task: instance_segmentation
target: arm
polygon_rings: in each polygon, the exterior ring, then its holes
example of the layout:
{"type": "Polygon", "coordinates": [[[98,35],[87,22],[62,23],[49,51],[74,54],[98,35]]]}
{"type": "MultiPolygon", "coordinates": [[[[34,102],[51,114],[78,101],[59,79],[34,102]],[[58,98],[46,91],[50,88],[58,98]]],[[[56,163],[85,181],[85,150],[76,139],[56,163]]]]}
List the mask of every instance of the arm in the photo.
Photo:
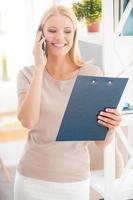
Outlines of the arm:
{"type": "Polygon", "coordinates": [[[107,110],[105,111],[100,112],[99,116],[98,117],[98,123],[108,128],[109,130],[107,135],[104,141],[95,141],[95,144],[101,149],[102,149],[112,141],[114,133],[115,133],[115,128],[120,125],[119,124],[121,121],[121,116],[119,112],[115,109],[113,109],[107,108],[109,109],[105,109],[107,110]]]}
{"type": "Polygon", "coordinates": [[[27,128],[31,128],[38,122],[40,111],[41,94],[42,78],[43,73],[40,71],[35,71],[32,81],[28,90],[26,93],[22,93],[19,98],[18,105],[18,118],[21,122],[24,127],[27,128]]]}
{"type": "Polygon", "coordinates": [[[28,90],[26,93],[22,93],[19,97],[18,106],[18,118],[21,122],[23,126],[27,128],[31,128],[35,126],[39,119],[40,111],[41,95],[42,81],[44,68],[47,62],[46,55],[43,54],[42,45],[45,39],[44,38],[40,40],[41,36],[41,33],[38,33],[36,39],[35,45],[33,53],[34,53],[35,61],[35,68],[33,78],[31,82],[28,90]]]}

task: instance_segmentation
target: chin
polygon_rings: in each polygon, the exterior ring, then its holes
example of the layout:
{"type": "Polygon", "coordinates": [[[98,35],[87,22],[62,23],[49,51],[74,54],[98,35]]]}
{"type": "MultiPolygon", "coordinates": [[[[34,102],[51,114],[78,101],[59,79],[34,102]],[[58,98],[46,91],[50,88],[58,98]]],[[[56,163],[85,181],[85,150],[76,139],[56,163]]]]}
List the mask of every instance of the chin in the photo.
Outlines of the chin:
{"type": "Polygon", "coordinates": [[[54,56],[64,56],[68,54],[70,50],[64,50],[66,51],[61,50],[63,51],[52,51],[50,54],[54,56]]]}

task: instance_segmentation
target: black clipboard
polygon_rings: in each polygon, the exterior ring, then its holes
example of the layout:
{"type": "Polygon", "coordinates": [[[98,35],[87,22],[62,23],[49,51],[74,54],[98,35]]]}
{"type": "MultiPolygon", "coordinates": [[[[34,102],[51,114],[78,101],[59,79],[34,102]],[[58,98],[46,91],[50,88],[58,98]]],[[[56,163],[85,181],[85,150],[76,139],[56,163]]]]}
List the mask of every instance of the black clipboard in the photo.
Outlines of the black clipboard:
{"type": "Polygon", "coordinates": [[[106,136],[108,129],[97,122],[97,118],[98,112],[103,110],[108,107],[109,108],[117,108],[119,102],[123,92],[129,78],[100,77],[92,76],[78,76],[76,80],[70,97],[62,120],[56,140],[59,141],[81,141],[94,140],[92,141],[100,140],[104,140],[106,136]]]}

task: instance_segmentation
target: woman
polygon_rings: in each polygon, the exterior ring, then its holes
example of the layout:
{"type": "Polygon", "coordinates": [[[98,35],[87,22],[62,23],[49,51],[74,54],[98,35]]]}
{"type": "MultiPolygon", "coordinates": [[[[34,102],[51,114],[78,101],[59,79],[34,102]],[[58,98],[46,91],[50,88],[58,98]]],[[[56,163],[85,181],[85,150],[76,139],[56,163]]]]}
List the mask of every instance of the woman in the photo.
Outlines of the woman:
{"type": "MultiPolygon", "coordinates": [[[[29,128],[28,138],[24,154],[20,161],[16,175],[14,191],[14,196],[15,200],[46,200],[69,200],[89,200],[89,164],[88,141],[70,142],[56,142],[57,135],[65,109],[71,93],[75,80],[78,75],[92,75],[101,76],[102,74],[98,67],[91,65],[87,66],[80,58],[77,43],[77,22],[70,10],[63,6],[53,6],[45,13],[38,28],[34,50],[35,65],[30,67],[26,67],[19,72],[18,77],[18,95],[19,99],[18,108],[18,117],[24,127],[29,128]]],[[[115,109],[109,109],[99,114],[97,122],[109,128],[109,132],[104,142],[99,141],[95,143],[98,147],[102,148],[111,141],[115,127],[118,126],[121,120],[120,115],[115,109]]]]}

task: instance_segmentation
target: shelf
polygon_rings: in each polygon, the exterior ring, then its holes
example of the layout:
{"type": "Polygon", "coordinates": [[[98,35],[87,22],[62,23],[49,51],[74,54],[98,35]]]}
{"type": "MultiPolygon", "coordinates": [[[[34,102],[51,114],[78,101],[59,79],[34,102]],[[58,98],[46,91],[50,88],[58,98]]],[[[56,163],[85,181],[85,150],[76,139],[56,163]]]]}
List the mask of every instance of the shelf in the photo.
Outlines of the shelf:
{"type": "Polygon", "coordinates": [[[131,125],[132,127],[133,123],[133,114],[126,114],[122,115],[122,123],[121,121],[120,126],[130,126],[131,125]]]}
{"type": "Polygon", "coordinates": [[[100,32],[88,32],[87,29],[84,24],[80,23],[78,25],[78,37],[80,41],[82,41],[98,45],[102,45],[102,40],[103,34],[101,29],[100,27],[100,32]]]}
{"type": "MultiPolygon", "coordinates": [[[[126,174],[126,175],[122,180],[119,178],[115,179],[113,183],[114,184],[113,187],[117,189],[119,191],[120,188],[120,198],[118,199],[124,200],[133,198],[133,169],[129,169],[131,170],[128,170],[128,174],[126,174]],[[123,180],[125,181],[122,181],[123,180]]],[[[96,191],[102,195],[104,198],[104,174],[103,170],[96,170],[91,172],[91,187],[96,191]]]]}
{"type": "Polygon", "coordinates": [[[79,40],[82,41],[94,44],[98,45],[102,45],[102,33],[98,32],[99,33],[88,33],[84,31],[85,32],[81,32],[80,31],[79,40]]]}

